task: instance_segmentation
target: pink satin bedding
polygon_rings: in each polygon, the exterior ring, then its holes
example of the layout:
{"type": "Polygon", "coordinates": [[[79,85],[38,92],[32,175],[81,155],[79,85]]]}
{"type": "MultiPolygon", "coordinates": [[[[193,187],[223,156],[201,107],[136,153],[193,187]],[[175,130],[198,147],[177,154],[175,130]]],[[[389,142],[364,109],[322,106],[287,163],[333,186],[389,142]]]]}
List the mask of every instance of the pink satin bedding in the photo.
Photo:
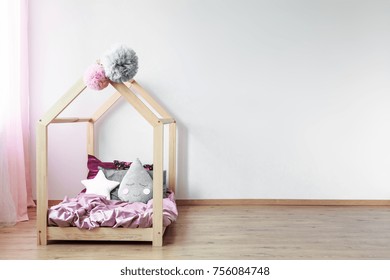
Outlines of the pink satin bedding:
{"type": "MultiPolygon", "coordinates": [[[[91,194],[81,193],[74,198],[65,198],[62,202],[57,205],[51,207],[48,211],[48,226],[70,227],[73,226],[78,228],[91,229],[99,227],[106,227],[145,228],[152,227],[153,205],[153,199],[146,204],[141,202],[129,203],[121,201],[109,200],[103,196],[91,194]]],[[[163,225],[168,226],[177,219],[178,213],[173,193],[170,193],[168,197],[163,199],[163,225]]]]}

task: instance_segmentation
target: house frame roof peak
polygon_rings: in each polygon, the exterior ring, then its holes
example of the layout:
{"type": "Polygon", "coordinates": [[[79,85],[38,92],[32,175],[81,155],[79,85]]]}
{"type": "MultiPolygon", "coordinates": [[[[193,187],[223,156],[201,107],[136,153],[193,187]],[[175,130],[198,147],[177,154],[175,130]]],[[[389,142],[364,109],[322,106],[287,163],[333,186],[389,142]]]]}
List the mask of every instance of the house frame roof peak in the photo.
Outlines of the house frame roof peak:
{"type": "Polygon", "coordinates": [[[129,82],[123,83],[110,82],[111,86],[116,90],[94,113],[91,117],[85,118],[72,117],[70,118],[57,118],[83,91],[87,88],[82,78],[79,78],[76,82],[47,112],[39,121],[42,125],[47,126],[52,123],[62,123],[85,122],[95,123],[97,121],[122,97],[151,125],[154,127],[163,124],[172,123],[176,122],[163,107],[143,88],[133,79],[129,82]],[[161,115],[161,118],[154,113],[135,93],[136,91],[157,113],[161,115]]]}

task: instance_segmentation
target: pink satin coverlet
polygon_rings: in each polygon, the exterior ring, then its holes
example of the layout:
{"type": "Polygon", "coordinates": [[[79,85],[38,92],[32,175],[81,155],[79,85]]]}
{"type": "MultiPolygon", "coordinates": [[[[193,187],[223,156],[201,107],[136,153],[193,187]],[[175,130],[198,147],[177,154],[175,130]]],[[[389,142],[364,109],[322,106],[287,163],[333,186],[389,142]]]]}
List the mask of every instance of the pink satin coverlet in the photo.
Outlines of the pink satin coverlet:
{"type": "MultiPolygon", "coordinates": [[[[153,205],[153,198],[146,204],[141,202],[129,203],[121,201],[109,200],[103,196],[91,194],[80,193],[74,198],[69,198],[65,197],[63,201],[59,204],[51,207],[48,211],[48,226],[71,227],[75,227],[87,229],[93,229],[99,227],[105,227],[144,228],[152,227],[153,205]]],[[[177,219],[178,213],[174,197],[174,193],[170,193],[168,197],[163,199],[163,224],[165,228],[177,219]]]]}

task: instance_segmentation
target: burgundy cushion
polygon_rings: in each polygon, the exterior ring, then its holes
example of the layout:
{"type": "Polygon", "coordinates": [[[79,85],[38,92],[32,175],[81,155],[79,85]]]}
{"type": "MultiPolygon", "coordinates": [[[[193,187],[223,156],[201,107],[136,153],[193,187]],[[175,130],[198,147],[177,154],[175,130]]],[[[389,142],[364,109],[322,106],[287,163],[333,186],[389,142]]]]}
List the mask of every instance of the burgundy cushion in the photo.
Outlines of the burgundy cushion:
{"type": "Polygon", "coordinates": [[[103,162],[98,159],[94,156],[92,155],[88,155],[88,161],[87,166],[89,171],[87,177],[87,179],[92,179],[95,177],[99,170],[98,168],[99,166],[103,168],[110,169],[116,169],[116,164],[115,166],[114,162],[103,162]]]}
{"type": "MultiPolygon", "coordinates": [[[[89,171],[87,177],[87,179],[93,179],[97,174],[99,170],[98,167],[101,167],[105,169],[125,170],[129,169],[130,166],[132,162],[127,162],[123,161],[115,160],[112,162],[103,162],[99,160],[99,159],[92,155],[88,155],[88,161],[87,166],[89,171]]],[[[146,170],[152,171],[153,169],[153,164],[147,164],[143,165],[146,170]]]]}

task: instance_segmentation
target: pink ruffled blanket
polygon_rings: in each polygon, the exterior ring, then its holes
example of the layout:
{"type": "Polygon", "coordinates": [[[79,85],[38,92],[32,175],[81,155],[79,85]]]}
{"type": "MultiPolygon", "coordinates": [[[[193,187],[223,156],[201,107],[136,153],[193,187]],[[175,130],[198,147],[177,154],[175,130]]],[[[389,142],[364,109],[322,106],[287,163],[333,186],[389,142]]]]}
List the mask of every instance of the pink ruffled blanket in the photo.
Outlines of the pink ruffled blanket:
{"type": "MultiPolygon", "coordinates": [[[[141,202],[129,203],[121,201],[111,200],[106,199],[105,196],[81,193],[74,198],[69,198],[65,197],[63,201],[57,205],[51,207],[48,211],[48,222],[49,226],[69,227],[73,226],[78,228],[91,229],[99,227],[106,227],[145,228],[152,227],[153,205],[153,199],[146,204],[141,202]]],[[[178,213],[173,193],[170,193],[168,197],[163,199],[163,225],[168,226],[177,219],[178,213]]]]}

